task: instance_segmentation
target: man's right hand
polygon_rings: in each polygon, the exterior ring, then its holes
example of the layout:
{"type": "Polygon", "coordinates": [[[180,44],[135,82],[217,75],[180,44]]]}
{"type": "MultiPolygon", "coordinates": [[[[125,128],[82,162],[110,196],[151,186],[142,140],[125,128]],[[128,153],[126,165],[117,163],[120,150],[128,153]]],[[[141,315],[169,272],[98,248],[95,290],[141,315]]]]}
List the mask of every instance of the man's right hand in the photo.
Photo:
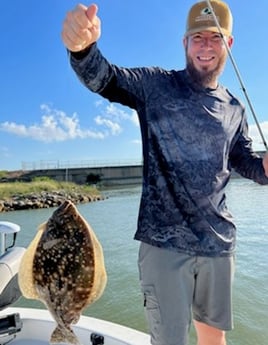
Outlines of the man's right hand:
{"type": "Polygon", "coordinates": [[[97,5],[93,4],[88,7],[78,4],[72,11],[68,12],[65,19],[63,23],[62,38],[63,42],[67,49],[73,52],[78,52],[83,50],[98,40],[101,34],[101,23],[99,18],[97,15],[98,8],[97,5]]]}

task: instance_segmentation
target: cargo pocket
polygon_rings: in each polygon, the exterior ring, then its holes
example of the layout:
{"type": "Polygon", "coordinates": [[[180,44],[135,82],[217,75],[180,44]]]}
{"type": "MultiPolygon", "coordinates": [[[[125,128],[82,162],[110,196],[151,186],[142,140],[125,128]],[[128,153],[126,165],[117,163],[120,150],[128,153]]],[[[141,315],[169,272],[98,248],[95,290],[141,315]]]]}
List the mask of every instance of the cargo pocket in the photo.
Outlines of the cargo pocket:
{"type": "Polygon", "coordinates": [[[144,303],[145,313],[150,331],[151,335],[153,339],[158,339],[159,337],[159,330],[161,322],[160,308],[159,307],[158,301],[156,296],[155,289],[153,285],[142,285],[142,290],[144,298],[144,303]]]}

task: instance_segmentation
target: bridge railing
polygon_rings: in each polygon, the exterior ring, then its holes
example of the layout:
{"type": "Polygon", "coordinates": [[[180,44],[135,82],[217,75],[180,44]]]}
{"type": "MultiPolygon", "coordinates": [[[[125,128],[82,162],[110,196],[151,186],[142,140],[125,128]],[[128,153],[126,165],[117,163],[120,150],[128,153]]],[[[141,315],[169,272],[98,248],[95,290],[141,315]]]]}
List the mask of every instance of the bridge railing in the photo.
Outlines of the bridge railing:
{"type": "Polygon", "coordinates": [[[20,164],[23,171],[41,170],[58,169],[84,168],[103,167],[121,166],[125,166],[142,165],[142,159],[129,159],[111,160],[105,159],[107,160],[91,160],[71,161],[49,160],[43,160],[31,162],[26,162],[24,161],[20,164]]]}

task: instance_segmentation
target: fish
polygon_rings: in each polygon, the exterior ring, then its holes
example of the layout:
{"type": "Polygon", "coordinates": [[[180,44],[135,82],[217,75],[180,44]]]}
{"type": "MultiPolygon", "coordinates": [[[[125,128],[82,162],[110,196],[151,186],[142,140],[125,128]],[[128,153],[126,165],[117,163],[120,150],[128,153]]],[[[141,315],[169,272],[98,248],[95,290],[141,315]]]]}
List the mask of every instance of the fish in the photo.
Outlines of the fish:
{"type": "Polygon", "coordinates": [[[35,236],[28,246],[20,264],[18,275],[20,289],[24,298],[39,300],[44,304],[56,322],[56,326],[50,337],[50,344],[65,343],[76,345],[80,344],[78,337],[74,332],[71,325],[77,323],[84,309],[100,298],[106,288],[107,276],[104,259],[103,249],[92,228],[79,212],[75,205],[69,200],[65,200],[52,214],[50,218],[39,226],[35,236]]]}

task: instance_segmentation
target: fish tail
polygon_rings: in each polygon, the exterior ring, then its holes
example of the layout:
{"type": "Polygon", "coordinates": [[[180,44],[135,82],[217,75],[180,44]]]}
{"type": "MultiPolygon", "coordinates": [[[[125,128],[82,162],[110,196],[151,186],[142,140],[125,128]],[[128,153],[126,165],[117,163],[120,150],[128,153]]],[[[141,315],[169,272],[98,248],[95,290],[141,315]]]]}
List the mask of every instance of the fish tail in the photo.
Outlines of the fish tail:
{"type": "Polygon", "coordinates": [[[59,327],[56,327],[51,336],[50,341],[51,344],[66,343],[73,345],[80,345],[80,343],[77,337],[71,328],[64,328],[57,326],[59,327]]]}

